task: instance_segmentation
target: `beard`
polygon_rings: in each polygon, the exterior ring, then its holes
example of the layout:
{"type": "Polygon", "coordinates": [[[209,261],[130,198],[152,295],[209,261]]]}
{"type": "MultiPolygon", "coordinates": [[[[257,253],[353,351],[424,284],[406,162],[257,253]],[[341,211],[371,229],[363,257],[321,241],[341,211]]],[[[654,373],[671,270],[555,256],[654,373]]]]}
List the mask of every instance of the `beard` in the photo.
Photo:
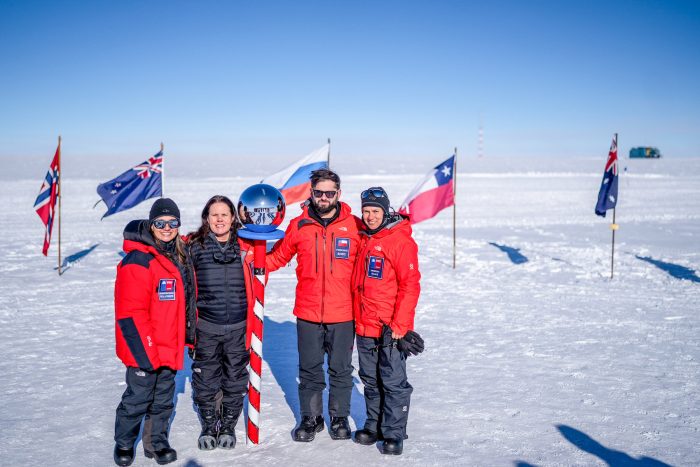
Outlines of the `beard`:
{"type": "Polygon", "coordinates": [[[314,199],[312,197],[312,203],[315,210],[319,215],[323,215],[327,214],[332,211],[337,207],[338,201],[337,199],[331,202],[326,206],[319,206],[318,202],[314,199]]]}

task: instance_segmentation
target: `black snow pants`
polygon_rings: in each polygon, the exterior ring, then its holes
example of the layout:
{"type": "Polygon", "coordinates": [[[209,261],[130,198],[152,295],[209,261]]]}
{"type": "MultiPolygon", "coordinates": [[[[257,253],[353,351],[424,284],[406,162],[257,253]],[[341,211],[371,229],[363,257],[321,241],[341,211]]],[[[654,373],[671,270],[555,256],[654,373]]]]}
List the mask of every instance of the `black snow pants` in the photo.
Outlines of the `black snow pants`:
{"type": "Polygon", "coordinates": [[[142,420],[144,420],[143,443],[144,450],[155,451],[168,447],[168,433],[171,415],[174,408],[175,377],[176,371],[166,367],[162,367],[154,371],[149,371],[132,367],[127,367],[126,374],[127,387],[116,410],[115,433],[115,443],[122,448],[132,448],[138,436],[142,420]]]}
{"type": "Polygon", "coordinates": [[[331,417],[347,417],[350,412],[350,403],[353,385],[352,378],[352,354],[354,334],[354,322],[350,321],[338,323],[326,324],[318,323],[297,319],[297,331],[299,362],[299,387],[300,409],[302,416],[323,416],[322,393],[326,386],[323,368],[324,364],[324,354],[328,355],[329,396],[328,403],[328,412],[331,417]]]}
{"type": "Polygon", "coordinates": [[[240,415],[247,390],[249,353],[246,349],[246,321],[236,325],[217,325],[200,320],[197,326],[194,359],[192,365],[192,375],[193,397],[194,401],[200,409],[207,408],[216,409],[217,394],[221,391],[223,396],[222,405],[240,415]]]}
{"type": "Polygon", "coordinates": [[[413,388],[407,381],[406,364],[406,357],[392,343],[389,335],[386,339],[358,336],[357,341],[359,364],[359,375],[364,385],[364,394],[366,405],[367,417],[364,428],[368,430],[379,434],[386,439],[407,439],[406,430],[410,405],[410,398],[413,388]]]}

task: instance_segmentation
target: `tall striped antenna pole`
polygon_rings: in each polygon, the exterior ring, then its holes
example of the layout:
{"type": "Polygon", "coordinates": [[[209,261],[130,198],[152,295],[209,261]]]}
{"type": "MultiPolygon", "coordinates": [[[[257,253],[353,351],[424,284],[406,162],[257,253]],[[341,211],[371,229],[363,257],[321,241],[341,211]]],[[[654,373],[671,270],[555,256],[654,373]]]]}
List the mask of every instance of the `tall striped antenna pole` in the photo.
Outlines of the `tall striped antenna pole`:
{"type": "Polygon", "coordinates": [[[330,164],[331,144],[331,139],[329,138],[327,140],[328,148],[327,159],[327,163],[330,170],[330,164]]]}
{"type": "Polygon", "coordinates": [[[264,310],[264,296],[266,281],[265,267],[266,247],[266,240],[254,240],[254,257],[253,261],[254,271],[253,285],[254,305],[253,310],[255,317],[252,324],[251,337],[249,381],[248,390],[248,413],[247,436],[248,441],[253,444],[259,444],[261,399],[262,361],[264,310]]]}

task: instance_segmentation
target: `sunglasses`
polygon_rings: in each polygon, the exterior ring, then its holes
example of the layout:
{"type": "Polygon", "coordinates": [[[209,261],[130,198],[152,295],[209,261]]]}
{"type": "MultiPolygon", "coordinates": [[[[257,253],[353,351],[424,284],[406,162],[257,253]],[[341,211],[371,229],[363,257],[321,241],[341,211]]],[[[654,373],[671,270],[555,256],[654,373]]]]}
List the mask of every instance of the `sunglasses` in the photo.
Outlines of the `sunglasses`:
{"type": "Polygon", "coordinates": [[[371,197],[374,198],[388,198],[388,197],[385,191],[381,188],[377,187],[378,188],[371,188],[364,190],[361,194],[361,199],[367,199],[371,197]]]}
{"type": "Polygon", "coordinates": [[[180,220],[176,219],[168,220],[157,219],[157,220],[152,221],[152,225],[157,229],[163,229],[167,226],[166,225],[170,227],[171,229],[175,229],[179,228],[180,224],[180,220]]]}
{"type": "Polygon", "coordinates": [[[334,190],[326,191],[313,189],[312,191],[315,198],[320,198],[324,195],[329,199],[336,197],[337,191],[334,190]]]}

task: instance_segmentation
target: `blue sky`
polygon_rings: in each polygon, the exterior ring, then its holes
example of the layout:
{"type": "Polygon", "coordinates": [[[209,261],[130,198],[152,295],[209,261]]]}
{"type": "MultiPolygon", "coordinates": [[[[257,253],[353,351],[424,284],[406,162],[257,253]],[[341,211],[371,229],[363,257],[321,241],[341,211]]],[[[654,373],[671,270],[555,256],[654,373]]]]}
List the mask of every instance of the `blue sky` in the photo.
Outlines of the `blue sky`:
{"type": "Polygon", "coordinates": [[[182,154],[247,156],[304,155],[332,138],[334,154],[440,158],[457,145],[461,156],[476,156],[479,123],[483,124],[485,156],[605,156],[613,133],[619,131],[621,151],[637,145],[657,145],[667,157],[700,156],[700,2],[654,1],[583,2],[563,1],[370,1],[228,2],[126,1],[45,2],[0,0],[0,155],[46,155],[60,132],[66,148],[76,154],[108,157],[148,153],[164,140],[167,150],[182,154]]]}

